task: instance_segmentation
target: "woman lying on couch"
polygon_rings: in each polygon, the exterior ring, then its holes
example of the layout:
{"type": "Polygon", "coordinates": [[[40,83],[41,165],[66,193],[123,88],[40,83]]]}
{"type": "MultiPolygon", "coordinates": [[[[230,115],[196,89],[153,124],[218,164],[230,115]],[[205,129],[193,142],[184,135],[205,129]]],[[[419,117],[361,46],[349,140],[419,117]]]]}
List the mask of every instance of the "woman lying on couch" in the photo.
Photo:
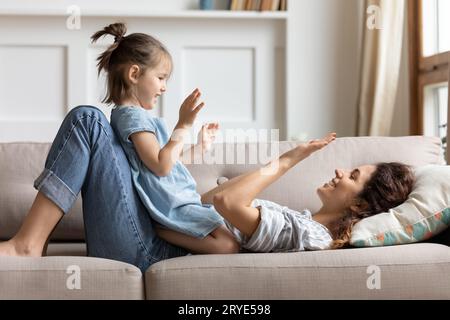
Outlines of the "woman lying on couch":
{"type": "MultiPolygon", "coordinates": [[[[129,164],[120,144],[104,114],[95,107],[81,106],[71,110],[63,122],[48,154],[44,171],[35,182],[35,186],[39,191],[27,216],[17,234],[8,241],[0,243],[0,255],[19,256],[43,256],[50,235],[64,214],[69,211],[81,190],[83,201],[83,211],[88,255],[127,262],[136,265],[144,272],[151,264],[164,259],[185,255],[189,252],[205,252],[202,247],[197,247],[198,239],[164,230],[156,234],[154,224],[142,204],[132,184],[129,164]],[[172,245],[161,238],[176,244],[172,245]]],[[[310,154],[326,146],[335,137],[328,137],[295,147],[259,170],[234,178],[202,195],[201,200],[205,204],[214,202],[219,213],[224,216],[230,229],[243,246],[251,247],[252,242],[245,240],[265,237],[264,232],[269,232],[270,250],[274,251],[322,248],[327,247],[333,238],[332,248],[338,248],[348,243],[351,226],[360,219],[384,211],[405,201],[412,187],[414,178],[408,166],[396,163],[361,166],[351,171],[337,170],[334,178],[317,190],[324,206],[313,216],[307,212],[299,213],[297,222],[294,211],[267,201],[254,200],[257,194],[310,154]],[[307,224],[304,228],[300,227],[303,222],[307,224]],[[279,231],[278,237],[272,236],[279,231]],[[273,227],[266,222],[274,223],[273,227]]],[[[238,251],[236,245],[228,243],[215,243],[218,252],[229,253],[238,251]]],[[[263,241],[260,251],[269,251],[263,241]]]]}
{"type": "MultiPolygon", "coordinates": [[[[334,140],[334,133],[325,138],[300,145],[258,170],[236,177],[201,196],[203,203],[213,203],[216,210],[224,217],[227,228],[232,231],[240,247],[253,252],[274,252],[312,250],[341,248],[349,244],[353,225],[362,219],[388,210],[403,203],[407,198],[413,187],[414,175],[410,167],[401,163],[380,163],[376,165],[364,165],[350,171],[335,169],[335,178],[316,189],[323,206],[313,215],[308,209],[298,212],[267,200],[255,199],[258,194],[302,160],[334,140]]],[[[163,239],[197,253],[214,253],[213,249],[203,241],[168,229],[157,228],[157,232],[163,239]]]]}

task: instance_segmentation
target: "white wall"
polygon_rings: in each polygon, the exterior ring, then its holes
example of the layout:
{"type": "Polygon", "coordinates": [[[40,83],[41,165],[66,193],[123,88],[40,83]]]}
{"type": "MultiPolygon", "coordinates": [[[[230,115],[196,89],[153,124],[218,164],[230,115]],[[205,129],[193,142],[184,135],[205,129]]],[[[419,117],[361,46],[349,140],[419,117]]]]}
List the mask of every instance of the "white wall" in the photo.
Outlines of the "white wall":
{"type": "MultiPolygon", "coordinates": [[[[359,88],[361,40],[362,30],[365,26],[362,14],[364,14],[364,1],[356,0],[290,0],[289,7],[290,13],[288,43],[289,48],[288,65],[288,137],[306,139],[319,137],[331,131],[336,131],[339,136],[352,136],[356,134],[357,101],[359,88]]],[[[407,24],[405,19],[403,51],[400,72],[401,76],[396,101],[394,116],[390,135],[397,136],[409,135],[409,86],[407,24]]]]}
{"type": "Polygon", "coordinates": [[[266,135],[263,139],[271,138],[267,129],[280,128],[282,135],[285,124],[284,112],[286,15],[220,14],[214,15],[185,9],[196,8],[197,0],[174,1],[171,7],[164,1],[131,0],[125,4],[116,0],[108,2],[108,7],[101,6],[102,0],[76,2],[81,10],[81,28],[66,28],[68,0],[52,6],[50,1],[44,0],[37,6],[31,5],[31,1],[5,1],[0,3],[0,121],[0,142],[11,141],[52,141],[63,118],[70,109],[81,104],[90,104],[100,107],[109,118],[110,108],[100,103],[104,86],[104,77],[97,81],[95,58],[113,41],[110,36],[93,45],[88,42],[91,34],[116,20],[127,22],[129,32],[143,32],[155,35],[165,43],[172,55],[175,67],[171,78],[168,83],[168,90],[152,113],[165,119],[170,130],[178,119],[178,109],[184,98],[196,87],[201,88],[206,106],[199,115],[190,138],[194,141],[199,128],[203,122],[220,121],[223,134],[216,141],[232,141],[234,136],[245,136],[252,141],[258,138],[255,131],[240,133],[249,129],[263,129],[257,133],[266,135]]]}
{"type": "MultiPolygon", "coordinates": [[[[281,124],[281,138],[310,138],[319,137],[330,131],[336,131],[339,136],[351,136],[355,135],[357,102],[359,82],[360,37],[362,30],[361,7],[364,1],[356,0],[290,0],[287,41],[288,58],[286,67],[287,71],[287,110],[283,110],[284,100],[283,94],[284,76],[275,78],[278,84],[276,101],[280,104],[272,111],[276,123],[281,124]]],[[[407,135],[409,131],[409,109],[407,59],[407,48],[405,40],[401,74],[402,74],[392,128],[392,135],[407,135]]],[[[198,0],[127,0],[127,7],[140,8],[144,12],[196,9],[198,5],[198,0]]],[[[38,7],[35,0],[2,0],[1,6],[3,13],[10,7],[14,10],[22,7],[25,13],[48,8],[63,12],[75,1],[69,0],[60,0],[55,5],[55,0],[40,0],[38,7]]],[[[75,3],[83,8],[86,4],[90,7],[97,6],[101,10],[103,1],[79,0],[75,3]]],[[[123,0],[109,0],[108,5],[112,7],[119,4],[124,4],[123,0]]],[[[225,8],[227,0],[216,0],[217,8],[225,8]]],[[[284,61],[277,59],[277,69],[284,69],[284,61]]],[[[284,52],[277,49],[276,58],[283,57],[284,52]]]]}
{"type": "Polygon", "coordinates": [[[289,23],[288,47],[290,45],[288,60],[288,97],[289,101],[288,120],[288,137],[312,138],[322,136],[329,131],[336,131],[339,136],[351,136],[355,134],[356,105],[359,79],[359,36],[360,32],[359,23],[359,0],[332,1],[328,0],[290,0],[289,5],[290,18],[289,23]]]}

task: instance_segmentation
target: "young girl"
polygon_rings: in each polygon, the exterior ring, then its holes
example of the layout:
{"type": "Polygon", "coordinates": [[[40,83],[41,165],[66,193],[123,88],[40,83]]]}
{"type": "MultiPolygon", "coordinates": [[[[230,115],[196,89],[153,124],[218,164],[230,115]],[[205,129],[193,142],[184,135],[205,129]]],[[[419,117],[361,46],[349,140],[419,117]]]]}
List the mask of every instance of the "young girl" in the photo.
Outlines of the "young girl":
{"type": "MultiPolygon", "coordinates": [[[[179,160],[182,154],[184,136],[192,126],[198,113],[203,107],[205,103],[199,103],[200,92],[197,88],[184,101],[179,111],[179,120],[170,136],[162,119],[151,117],[146,111],[154,108],[158,99],[166,90],[166,82],[172,70],[172,60],[168,51],[158,40],[147,34],[136,33],[125,36],[126,28],[124,24],[115,23],[94,34],[91,39],[95,42],[98,38],[109,34],[115,37],[115,43],[98,58],[98,72],[107,71],[108,93],[105,102],[115,104],[111,114],[111,124],[123,147],[131,166],[134,185],[143,203],[154,221],[167,228],[204,240],[209,252],[218,253],[236,252],[237,247],[231,234],[223,224],[223,219],[211,205],[202,205],[201,196],[196,192],[196,183],[187,169],[179,160]]],[[[199,134],[199,145],[196,149],[201,151],[209,147],[213,139],[217,124],[210,124],[203,127],[199,134]]]]}

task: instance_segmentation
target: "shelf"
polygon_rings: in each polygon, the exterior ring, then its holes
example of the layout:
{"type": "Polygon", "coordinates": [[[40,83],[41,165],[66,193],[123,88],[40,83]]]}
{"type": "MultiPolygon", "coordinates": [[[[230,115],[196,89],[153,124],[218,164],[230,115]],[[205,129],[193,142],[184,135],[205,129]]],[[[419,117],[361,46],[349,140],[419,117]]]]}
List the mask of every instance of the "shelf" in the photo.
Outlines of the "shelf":
{"type": "MultiPolygon", "coordinates": [[[[257,11],[240,11],[218,10],[195,10],[173,11],[147,11],[137,8],[131,8],[124,10],[113,8],[91,8],[84,10],[81,7],[81,17],[141,17],[164,18],[208,18],[231,19],[287,19],[288,15],[287,11],[265,11],[261,12],[257,11]]],[[[9,8],[0,8],[0,16],[68,16],[67,7],[39,7],[29,8],[23,7],[9,8]]]]}

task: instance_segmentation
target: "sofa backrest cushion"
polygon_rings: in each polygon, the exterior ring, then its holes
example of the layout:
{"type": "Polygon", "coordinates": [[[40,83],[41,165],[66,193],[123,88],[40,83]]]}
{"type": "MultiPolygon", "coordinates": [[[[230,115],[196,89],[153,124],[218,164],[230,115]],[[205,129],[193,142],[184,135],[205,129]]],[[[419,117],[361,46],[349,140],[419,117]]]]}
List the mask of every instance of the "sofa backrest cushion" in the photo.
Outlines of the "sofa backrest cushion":
{"type": "MultiPolygon", "coordinates": [[[[357,166],[385,161],[397,161],[416,166],[445,163],[439,138],[416,136],[407,137],[357,137],[339,138],[331,144],[300,163],[259,195],[259,198],[271,200],[298,210],[308,208],[313,212],[319,209],[320,201],[316,193],[317,188],[334,176],[335,168],[351,169],[357,166]]],[[[0,143],[0,239],[7,239],[16,233],[22,221],[32,204],[37,192],[33,187],[33,182],[41,172],[44,166],[46,156],[50,147],[50,143],[0,143]]],[[[201,194],[215,187],[219,177],[231,178],[259,167],[278,155],[294,147],[299,142],[282,142],[278,143],[239,143],[215,144],[209,157],[205,158],[201,164],[192,163],[186,165],[197,182],[197,190],[201,194]]],[[[52,236],[52,240],[84,240],[84,231],[80,197],[69,214],[63,218],[52,236]]]]}
{"type": "MultiPolygon", "coordinates": [[[[26,214],[30,208],[37,193],[33,186],[34,181],[42,171],[44,167],[46,157],[52,144],[48,143],[25,143],[0,143],[0,240],[9,239],[17,232],[26,214]]],[[[79,197],[72,209],[60,222],[52,235],[52,239],[65,240],[84,240],[84,227],[82,218],[81,199],[79,197]]]]}

